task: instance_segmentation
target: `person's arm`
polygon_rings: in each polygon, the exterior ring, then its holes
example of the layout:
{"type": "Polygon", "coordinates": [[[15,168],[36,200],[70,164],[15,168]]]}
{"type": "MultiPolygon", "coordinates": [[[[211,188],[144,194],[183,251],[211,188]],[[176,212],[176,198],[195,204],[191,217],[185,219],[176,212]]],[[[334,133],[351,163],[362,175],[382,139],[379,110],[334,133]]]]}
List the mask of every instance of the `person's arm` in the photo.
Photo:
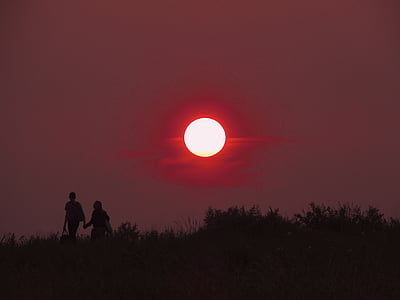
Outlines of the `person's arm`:
{"type": "Polygon", "coordinates": [[[88,223],[84,223],[83,228],[85,228],[85,229],[90,226],[92,225],[92,221],[91,219],[88,223]]]}
{"type": "Polygon", "coordinates": [[[84,223],[83,227],[86,229],[88,227],[92,225],[93,221],[93,213],[92,216],[89,222],[88,223],[84,223]]]}
{"type": "Polygon", "coordinates": [[[80,208],[83,220],[83,223],[85,226],[86,222],[85,215],[81,205],[80,204],[80,208]]]}
{"type": "Polygon", "coordinates": [[[66,231],[67,217],[67,213],[65,216],[63,228],[63,231],[66,231]]]}
{"type": "Polygon", "coordinates": [[[63,228],[63,231],[66,231],[67,217],[67,203],[65,206],[65,212],[66,210],[65,215],[63,228]]]}

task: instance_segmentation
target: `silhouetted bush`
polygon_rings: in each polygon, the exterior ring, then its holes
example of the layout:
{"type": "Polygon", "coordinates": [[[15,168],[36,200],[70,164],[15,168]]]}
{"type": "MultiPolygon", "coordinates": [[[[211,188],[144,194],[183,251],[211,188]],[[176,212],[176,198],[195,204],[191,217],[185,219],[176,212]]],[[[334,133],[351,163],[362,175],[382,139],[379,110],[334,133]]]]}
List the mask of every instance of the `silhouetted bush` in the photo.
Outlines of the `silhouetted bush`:
{"type": "Polygon", "coordinates": [[[400,220],[398,219],[393,218],[391,217],[388,222],[388,226],[392,231],[396,231],[400,232],[400,220]]]}
{"type": "Polygon", "coordinates": [[[263,215],[259,207],[257,206],[253,206],[247,210],[243,207],[233,207],[229,208],[225,211],[211,208],[208,208],[204,221],[204,225],[203,229],[207,231],[246,231],[255,232],[275,230],[277,231],[294,230],[297,226],[296,222],[293,222],[284,217],[279,214],[279,209],[274,209],[270,208],[267,214],[263,215]]]}
{"type": "Polygon", "coordinates": [[[206,213],[204,220],[204,230],[237,230],[244,229],[250,225],[255,223],[259,221],[262,217],[262,215],[259,206],[254,206],[247,210],[243,207],[231,207],[224,211],[218,209],[214,209],[209,207],[206,213]]]}
{"type": "Polygon", "coordinates": [[[176,233],[173,229],[169,228],[170,229],[166,229],[163,231],[152,230],[148,231],[145,232],[140,235],[140,239],[143,241],[152,241],[165,240],[180,239],[178,238],[182,235],[180,233],[176,233]]]}
{"type": "Polygon", "coordinates": [[[15,246],[19,245],[18,244],[18,242],[15,236],[16,235],[12,233],[9,234],[3,235],[1,239],[0,240],[0,245],[15,246]]]}
{"type": "Polygon", "coordinates": [[[275,209],[269,208],[268,212],[264,215],[262,217],[259,221],[258,223],[259,223],[258,227],[262,230],[267,230],[265,229],[280,231],[296,231],[298,226],[297,222],[295,220],[291,220],[286,217],[284,217],[279,213],[279,209],[275,209]]]}
{"type": "Polygon", "coordinates": [[[289,219],[281,215],[278,209],[270,209],[264,216],[258,206],[254,206],[248,209],[241,207],[231,207],[225,210],[214,209],[210,207],[206,212],[202,229],[208,231],[268,231],[273,230],[277,232],[286,231],[296,231],[302,229],[320,229],[341,232],[365,232],[380,231],[385,229],[400,230],[400,221],[392,218],[388,221],[384,218],[384,214],[380,212],[378,208],[370,206],[363,211],[360,206],[347,203],[343,204],[339,204],[337,208],[311,202],[307,210],[303,210],[301,214],[295,214],[293,219],[289,219]]]}
{"type": "Polygon", "coordinates": [[[322,204],[318,205],[313,202],[309,204],[309,210],[304,211],[300,214],[295,214],[296,220],[302,225],[309,229],[322,229],[342,232],[349,231],[368,231],[381,230],[387,227],[388,223],[385,219],[383,214],[379,212],[379,209],[370,206],[367,210],[363,211],[361,210],[360,206],[349,204],[339,204],[339,208],[333,208],[322,204]]]}
{"type": "Polygon", "coordinates": [[[113,237],[117,239],[125,240],[126,241],[133,242],[139,239],[140,233],[137,227],[137,224],[132,224],[129,222],[123,222],[113,233],[113,237]]]}

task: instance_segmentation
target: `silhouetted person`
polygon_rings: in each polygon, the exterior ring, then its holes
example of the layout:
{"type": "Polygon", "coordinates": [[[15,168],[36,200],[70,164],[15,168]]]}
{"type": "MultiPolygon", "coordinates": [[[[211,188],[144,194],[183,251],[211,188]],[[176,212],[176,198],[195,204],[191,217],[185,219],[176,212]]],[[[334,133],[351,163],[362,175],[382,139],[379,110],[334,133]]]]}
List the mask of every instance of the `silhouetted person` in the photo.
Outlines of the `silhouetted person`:
{"type": "Polygon", "coordinates": [[[107,212],[103,210],[101,201],[95,201],[93,206],[94,210],[92,213],[91,220],[83,226],[86,228],[92,225],[93,225],[93,227],[91,233],[91,238],[92,240],[99,239],[103,239],[105,236],[106,231],[108,231],[110,218],[107,213],[107,212]]]}
{"type": "Polygon", "coordinates": [[[76,241],[76,236],[77,230],[81,221],[85,224],[85,217],[81,204],[75,200],[76,198],[76,194],[72,191],[69,195],[70,202],[69,200],[66,204],[65,209],[66,213],[65,218],[63,229],[66,230],[66,226],[68,223],[68,232],[70,240],[75,241],[76,241]]]}

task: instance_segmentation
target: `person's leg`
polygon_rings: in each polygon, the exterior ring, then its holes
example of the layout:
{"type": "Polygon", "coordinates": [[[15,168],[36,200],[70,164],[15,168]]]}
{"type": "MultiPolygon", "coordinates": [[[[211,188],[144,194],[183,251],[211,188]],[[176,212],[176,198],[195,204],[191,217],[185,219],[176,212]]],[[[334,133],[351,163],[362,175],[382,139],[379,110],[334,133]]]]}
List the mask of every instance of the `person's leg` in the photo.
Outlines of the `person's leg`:
{"type": "Polygon", "coordinates": [[[105,239],[105,236],[106,228],[101,227],[100,229],[99,227],[99,234],[98,232],[99,236],[99,239],[105,239]]]}
{"type": "Polygon", "coordinates": [[[92,228],[91,233],[91,240],[95,240],[96,238],[96,232],[95,228],[92,228]]]}
{"type": "Polygon", "coordinates": [[[68,228],[69,236],[72,241],[76,241],[76,235],[79,224],[79,220],[78,222],[68,222],[68,228]]]}

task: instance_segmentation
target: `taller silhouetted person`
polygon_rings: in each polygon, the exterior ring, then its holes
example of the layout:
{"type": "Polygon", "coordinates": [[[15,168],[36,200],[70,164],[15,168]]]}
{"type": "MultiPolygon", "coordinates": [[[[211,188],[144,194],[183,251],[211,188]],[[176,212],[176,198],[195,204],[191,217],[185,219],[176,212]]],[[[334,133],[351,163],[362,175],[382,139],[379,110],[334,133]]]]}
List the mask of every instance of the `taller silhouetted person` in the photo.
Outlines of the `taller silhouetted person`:
{"type": "Polygon", "coordinates": [[[107,213],[107,212],[103,210],[101,201],[95,201],[93,205],[94,210],[92,214],[91,219],[89,222],[84,225],[84,228],[86,228],[92,225],[93,225],[93,227],[91,233],[91,239],[94,240],[99,239],[103,239],[105,236],[106,231],[111,231],[111,227],[109,223],[110,218],[107,213]]]}
{"type": "Polygon", "coordinates": [[[69,194],[69,198],[71,200],[67,202],[65,206],[65,211],[66,211],[64,224],[63,228],[65,232],[66,228],[67,223],[68,225],[68,231],[69,237],[72,241],[76,241],[76,236],[77,230],[81,221],[85,224],[85,217],[81,204],[77,201],[76,200],[76,195],[73,191],[69,194]]]}

